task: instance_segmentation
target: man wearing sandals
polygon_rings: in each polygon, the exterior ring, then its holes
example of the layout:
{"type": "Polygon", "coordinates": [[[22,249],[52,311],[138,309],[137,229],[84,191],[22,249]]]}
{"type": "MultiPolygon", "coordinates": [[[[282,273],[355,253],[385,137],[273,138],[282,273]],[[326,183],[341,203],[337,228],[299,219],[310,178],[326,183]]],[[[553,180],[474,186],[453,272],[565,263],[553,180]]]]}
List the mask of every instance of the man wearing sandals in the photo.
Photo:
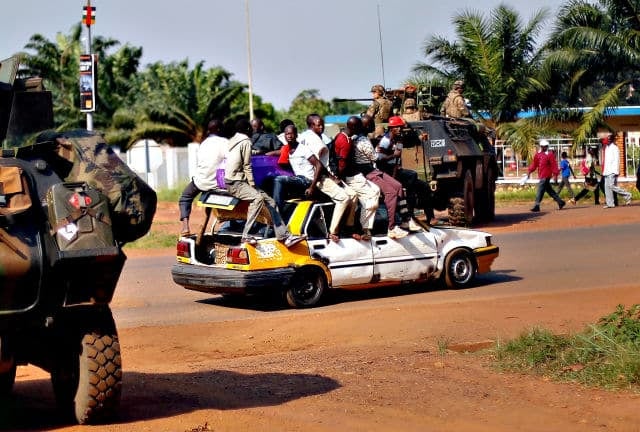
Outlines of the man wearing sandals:
{"type": "Polygon", "coordinates": [[[257,240],[250,233],[262,208],[266,206],[271,216],[277,240],[283,242],[287,248],[304,239],[304,237],[292,235],[284,224],[273,199],[263,191],[256,189],[251,164],[252,143],[249,137],[252,129],[248,119],[240,119],[236,124],[236,133],[229,139],[225,169],[225,183],[229,194],[241,200],[249,201],[247,217],[242,236],[242,242],[252,245],[257,245],[257,240]]]}

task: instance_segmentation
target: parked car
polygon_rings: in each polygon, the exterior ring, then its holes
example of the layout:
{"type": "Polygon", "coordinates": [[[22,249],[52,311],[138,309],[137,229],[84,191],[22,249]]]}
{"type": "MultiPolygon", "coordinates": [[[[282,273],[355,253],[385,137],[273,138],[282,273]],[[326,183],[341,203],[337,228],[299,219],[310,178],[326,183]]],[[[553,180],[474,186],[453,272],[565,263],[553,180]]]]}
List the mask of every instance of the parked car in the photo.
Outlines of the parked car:
{"type": "Polygon", "coordinates": [[[240,243],[243,222],[247,203],[223,194],[214,193],[202,196],[201,203],[207,210],[206,226],[212,226],[200,234],[179,238],[177,245],[177,262],[172,268],[173,281],[187,289],[214,294],[254,294],[269,291],[281,292],[291,307],[309,307],[318,304],[325,292],[331,289],[363,289],[414,282],[427,282],[442,281],[448,288],[463,288],[471,286],[477,273],[489,272],[493,262],[499,254],[499,247],[492,244],[492,234],[474,230],[449,226],[436,227],[424,226],[422,231],[413,233],[399,240],[390,239],[387,234],[384,208],[379,212],[371,241],[342,238],[337,243],[327,240],[328,225],[333,209],[333,203],[306,201],[290,201],[283,217],[288,217],[290,230],[295,234],[306,234],[307,239],[290,248],[276,240],[270,229],[264,229],[256,246],[240,243]]]}

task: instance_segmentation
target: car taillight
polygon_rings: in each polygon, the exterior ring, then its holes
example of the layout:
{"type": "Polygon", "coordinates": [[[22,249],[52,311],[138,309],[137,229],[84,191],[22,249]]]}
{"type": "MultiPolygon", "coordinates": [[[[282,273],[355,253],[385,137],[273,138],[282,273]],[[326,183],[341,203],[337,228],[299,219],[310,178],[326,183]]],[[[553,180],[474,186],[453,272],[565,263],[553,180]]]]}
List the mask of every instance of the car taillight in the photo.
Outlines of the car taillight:
{"type": "Polygon", "coordinates": [[[177,246],[177,256],[185,258],[191,258],[190,251],[190,243],[185,241],[178,241],[177,246]]]}
{"type": "Polygon", "coordinates": [[[227,264],[232,264],[249,265],[249,255],[247,249],[243,248],[234,247],[227,250],[227,264]]]}

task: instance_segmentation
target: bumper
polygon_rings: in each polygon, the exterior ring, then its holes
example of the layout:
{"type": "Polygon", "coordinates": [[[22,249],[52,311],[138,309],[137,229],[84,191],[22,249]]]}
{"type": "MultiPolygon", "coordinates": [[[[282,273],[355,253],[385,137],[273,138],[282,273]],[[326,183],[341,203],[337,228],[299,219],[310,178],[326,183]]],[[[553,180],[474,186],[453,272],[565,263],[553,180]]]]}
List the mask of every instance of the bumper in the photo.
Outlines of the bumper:
{"type": "Polygon", "coordinates": [[[293,268],[283,268],[267,270],[242,271],[229,269],[221,267],[207,267],[178,263],[173,265],[171,273],[175,283],[187,289],[215,294],[222,293],[239,293],[252,294],[271,289],[283,289],[289,285],[291,279],[295,272],[293,268]]]}
{"type": "Polygon", "coordinates": [[[491,266],[493,262],[499,255],[499,247],[494,245],[474,250],[478,266],[478,273],[485,273],[491,271],[491,266]]]}

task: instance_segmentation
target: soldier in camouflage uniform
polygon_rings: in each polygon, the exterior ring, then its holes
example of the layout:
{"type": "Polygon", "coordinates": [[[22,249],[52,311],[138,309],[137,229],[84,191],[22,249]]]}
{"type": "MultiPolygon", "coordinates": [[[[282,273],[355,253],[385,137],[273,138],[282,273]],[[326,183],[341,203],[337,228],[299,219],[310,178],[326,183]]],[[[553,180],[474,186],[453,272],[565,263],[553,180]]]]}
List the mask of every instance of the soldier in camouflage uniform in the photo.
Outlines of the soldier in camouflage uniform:
{"type": "Polygon", "coordinates": [[[421,114],[417,107],[416,100],[412,98],[406,98],[403,104],[403,109],[402,118],[407,122],[421,121],[421,114]]]}
{"type": "Polygon", "coordinates": [[[470,117],[470,112],[466,104],[465,98],[462,94],[464,87],[463,81],[457,79],[454,84],[446,99],[445,100],[441,109],[441,115],[448,117],[457,118],[470,117]]]}
{"type": "Polygon", "coordinates": [[[377,84],[371,88],[371,92],[373,95],[373,101],[365,113],[373,117],[376,123],[386,123],[391,115],[392,103],[385,96],[385,88],[381,85],[377,84]]]}

